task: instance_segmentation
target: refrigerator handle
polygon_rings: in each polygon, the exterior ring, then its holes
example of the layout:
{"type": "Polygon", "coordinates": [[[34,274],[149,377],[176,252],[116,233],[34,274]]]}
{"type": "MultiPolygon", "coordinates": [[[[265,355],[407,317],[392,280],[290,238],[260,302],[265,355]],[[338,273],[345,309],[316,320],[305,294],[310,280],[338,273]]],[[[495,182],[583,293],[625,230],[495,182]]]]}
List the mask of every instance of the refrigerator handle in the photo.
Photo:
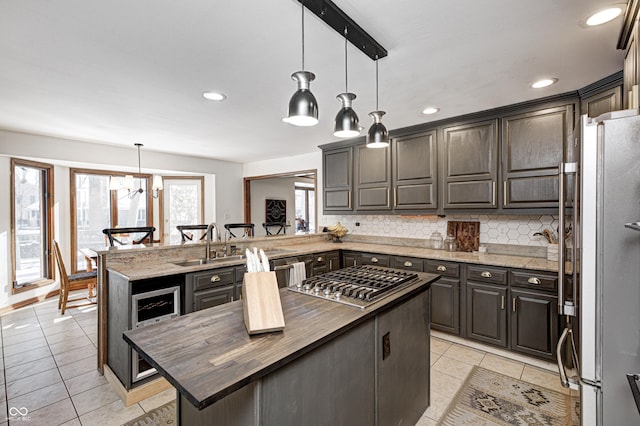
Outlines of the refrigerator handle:
{"type": "MultiPolygon", "coordinates": [[[[573,286],[573,301],[565,301],[565,263],[566,259],[565,240],[565,224],[566,220],[565,213],[565,177],[569,174],[576,174],[577,167],[577,163],[573,162],[571,163],[560,163],[558,171],[558,186],[559,208],[558,233],[558,309],[560,315],[575,316],[575,304],[574,306],[576,287],[575,282],[573,286]]],[[[572,232],[573,237],[575,240],[575,232],[572,232]]],[[[574,201],[574,209],[576,208],[575,204],[577,197],[574,201]]],[[[574,211],[574,219],[576,213],[574,211]]]]}
{"type": "Polygon", "coordinates": [[[631,391],[637,408],[640,414],[640,391],[638,387],[638,380],[640,380],[640,375],[638,374],[626,374],[627,379],[631,388],[631,391]]]}
{"type": "MultiPolygon", "coordinates": [[[[561,335],[556,348],[556,354],[561,384],[563,387],[568,388],[578,389],[578,384],[582,381],[581,378],[579,362],[572,329],[570,324],[564,329],[561,335]],[[571,345],[571,354],[576,371],[576,377],[569,379],[567,376],[565,367],[562,356],[565,340],[571,345]]],[[[585,384],[590,384],[592,383],[587,383],[583,382],[585,384]]]]}

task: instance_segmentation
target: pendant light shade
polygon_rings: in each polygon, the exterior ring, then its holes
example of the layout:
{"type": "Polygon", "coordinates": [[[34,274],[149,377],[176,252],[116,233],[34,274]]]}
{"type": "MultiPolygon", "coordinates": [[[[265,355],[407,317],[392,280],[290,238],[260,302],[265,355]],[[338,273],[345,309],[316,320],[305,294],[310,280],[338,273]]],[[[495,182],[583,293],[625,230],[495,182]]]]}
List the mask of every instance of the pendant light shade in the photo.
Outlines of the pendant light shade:
{"type": "Polygon", "coordinates": [[[360,133],[358,116],[351,106],[354,99],[356,99],[356,95],[348,92],[348,77],[347,36],[347,27],[345,27],[344,34],[345,71],[345,92],[338,95],[337,99],[341,101],[342,107],[338,112],[335,118],[334,135],[337,137],[346,138],[358,136],[360,133]]]}
{"type": "Polygon", "coordinates": [[[378,105],[378,58],[376,56],[376,110],[368,114],[374,121],[371,127],[369,128],[366,140],[366,146],[369,148],[383,148],[389,146],[389,134],[386,128],[382,123],[382,118],[386,111],[379,110],[378,105]]]}
{"type": "Polygon", "coordinates": [[[334,136],[345,138],[358,136],[360,133],[358,116],[351,106],[352,102],[356,97],[356,95],[352,93],[341,93],[336,98],[342,102],[342,107],[338,112],[335,119],[334,136]]]}
{"type": "Polygon", "coordinates": [[[294,93],[289,102],[288,117],[283,120],[286,122],[298,126],[312,126],[318,124],[318,107],[316,99],[309,89],[310,83],[316,78],[313,73],[305,71],[299,71],[292,74],[292,79],[298,82],[298,90],[294,93]]]}
{"type": "Polygon", "coordinates": [[[383,148],[389,146],[389,135],[388,131],[381,121],[385,111],[374,111],[368,114],[375,121],[369,129],[367,135],[366,146],[369,148],[383,148]]]}
{"type": "Polygon", "coordinates": [[[315,74],[304,70],[304,2],[301,2],[302,10],[302,70],[295,72],[291,76],[293,80],[297,81],[298,88],[289,101],[288,115],[283,121],[296,126],[312,126],[318,124],[318,107],[316,99],[310,90],[310,82],[315,79],[315,74]]]}

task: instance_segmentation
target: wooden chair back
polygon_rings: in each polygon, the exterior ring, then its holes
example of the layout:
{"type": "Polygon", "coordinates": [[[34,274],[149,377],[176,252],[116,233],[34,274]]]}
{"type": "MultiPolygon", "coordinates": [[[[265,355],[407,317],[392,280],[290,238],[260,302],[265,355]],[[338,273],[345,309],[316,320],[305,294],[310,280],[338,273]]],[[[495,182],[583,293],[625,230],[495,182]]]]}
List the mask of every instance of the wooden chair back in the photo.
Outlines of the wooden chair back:
{"type": "Polygon", "coordinates": [[[265,230],[267,236],[271,235],[286,234],[286,223],[284,222],[272,222],[270,223],[263,223],[262,225],[265,230]]]}
{"type": "MultiPolygon", "coordinates": [[[[192,241],[194,236],[190,233],[184,231],[199,230],[204,231],[199,239],[202,240],[206,238],[206,230],[209,226],[206,224],[200,224],[196,225],[180,225],[176,226],[177,230],[181,233],[181,242],[192,241]]],[[[213,233],[219,231],[213,227],[211,230],[211,238],[214,239],[214,235],[213,233]]]]}
{"type": "Polygon", "coordinates": [[[230,224],[224,224],[225,229],[229,232],[230,237],[237,237],[233,231],[238,229],[242,229],[243,231],[242,237],[249,236],[254,236],[254,231],[255,225],[252,223],[234,223],[230,224]]]}
{"type": "Polygon", "coordinates": [[[62,257],[58,242],[53,239],[52,244],[54,253],[54,257],[58,266],[58,270],[60,275],[60,284],[58,310],[59,308],[63,316],[69,302],[84,301],[87,303],[78,305],[74,305],[74,307],[96,304],[96,301],[92,301],[84,297],[80,297],[69,299],[70,285],[69,275],[67,273],[62,257]]]}
{"type": "Polygon", "coordinates": [[[150,226],[152,227],[133,227],[111,228],[106,228],[101,231],[108,237],[109,245],[112,247],[116,245],[137,244],[147,243],[151,244],[153,241],[153,232],[155,232],[156,227],[150,226]],[[121,239],[123,235],[137,234],[138,232],[144,235],[133,240],[129,243],[115,237],[119,235],[121,239]]]}

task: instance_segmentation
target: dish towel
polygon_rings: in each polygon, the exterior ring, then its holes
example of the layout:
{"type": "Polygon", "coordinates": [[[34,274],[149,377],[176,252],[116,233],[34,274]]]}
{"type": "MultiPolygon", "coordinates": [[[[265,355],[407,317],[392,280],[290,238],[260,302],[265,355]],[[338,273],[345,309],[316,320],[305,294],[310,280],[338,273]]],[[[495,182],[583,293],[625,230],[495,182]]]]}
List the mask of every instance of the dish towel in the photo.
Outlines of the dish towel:
{"type": "Polygon", "coordinates": [[[291,268],[289,278],[289,286],[295,286],[300,283],[306,279],[306,268],[304,262],[296,262],[291,264],[291,268]]]}

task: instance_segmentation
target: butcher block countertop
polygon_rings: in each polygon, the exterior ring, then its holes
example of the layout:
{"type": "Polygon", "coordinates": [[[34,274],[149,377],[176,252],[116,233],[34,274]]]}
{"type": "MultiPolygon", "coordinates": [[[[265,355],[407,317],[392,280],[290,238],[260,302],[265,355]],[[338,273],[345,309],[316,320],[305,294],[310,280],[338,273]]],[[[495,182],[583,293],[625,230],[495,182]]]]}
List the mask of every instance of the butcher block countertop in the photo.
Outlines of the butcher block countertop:
{"type": "MultiPolygon", "coordinates": [[[[411,257],[503,267],[538,270],[556,272],[558,268],[558,261],[549,261],[543,258],[535,257],[480,253],[452,252],[400,245],[363,243],[359,242],[346,242],[339,244],[328,242],[311,242],[300,244],[293,244],[277,245],[273,254],[268,257],[272,259],[285,258],[301,255],[325,252],[339,249],[390,255],[411,257]]],[[[135,261],[125,264],[118,264],[108,268],[123,275],[132,281],[162,276],[194,272],[217,268],[241,265],[245,263],[244,259],[235,259],[225,260],[219,258],[212,263],[194,266],[181,266],[169,261],[135,261]]],[[[255,241],[255,246],[259,248],[266,247],[265,240],[255,241]]],[[[154,250],[153,246],[140,250],[154,250]]],[[[253,246],[251,242],[247,242],[248,246],[253,246]]]]}
{"type": "Polygon", "coordinates": [[[393,294],[362,309],[282,289],[280,293],[285,321],[284,331],[260,335],[249,336],[243,322],[242,302],[238,301],[193,313],[146,327],[125,332],[124,339],[134,347],[148,361],[186,398],[197,408],[202,409],[250,383],[265,376],[382,312],[407,300],[426,290],[440,276],[427,273],[418,273],[419,279],[409,283],[393,294]]]}

